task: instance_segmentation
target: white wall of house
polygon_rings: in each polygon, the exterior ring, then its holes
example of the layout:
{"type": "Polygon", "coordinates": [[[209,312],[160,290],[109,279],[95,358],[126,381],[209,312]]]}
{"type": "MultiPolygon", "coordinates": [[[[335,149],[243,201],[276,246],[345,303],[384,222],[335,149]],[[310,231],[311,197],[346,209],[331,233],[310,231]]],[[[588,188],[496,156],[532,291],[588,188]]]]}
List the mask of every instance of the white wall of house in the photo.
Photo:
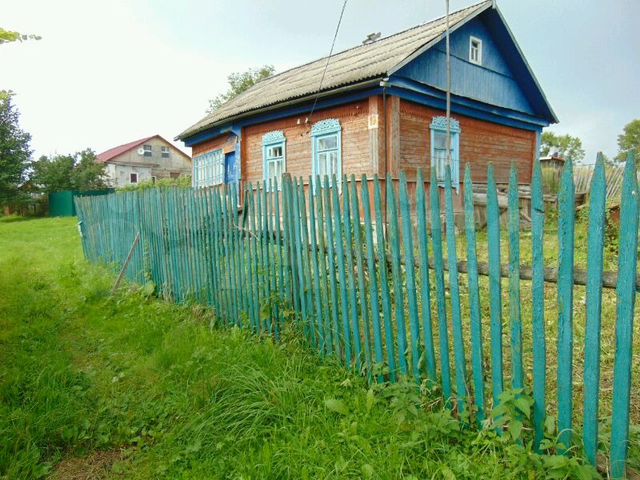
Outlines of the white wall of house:
{"type": "Polygon", "coordinates": [[[132,185],[138,183],[152,181],[152,166],[132,165],[124,165],[111,163],[107,163],[106,170],[111,186],[117,188],[132,185]]]}
{"type": "Polygon", "coordinates": [[[191,176],[192,162],[190,157],[169,143],[160,138],[155,137],[145,143],[148,147],[147,153],[143,153],[145,150],[145,146],[141,145],[122,154],[112,159],[111,162],[131,165],[142,164],[148,164],[152,166],[154,176],[158,179],[187,175],[191,176]],[[166,149],[163,157],[163,147],[166,149]]]}

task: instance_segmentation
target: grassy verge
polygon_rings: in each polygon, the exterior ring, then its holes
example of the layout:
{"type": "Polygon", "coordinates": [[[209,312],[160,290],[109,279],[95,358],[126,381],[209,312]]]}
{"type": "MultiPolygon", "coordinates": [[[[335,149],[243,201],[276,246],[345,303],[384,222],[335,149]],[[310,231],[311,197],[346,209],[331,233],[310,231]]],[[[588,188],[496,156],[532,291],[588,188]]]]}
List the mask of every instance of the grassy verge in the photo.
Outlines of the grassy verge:
{"type": "Polygon", "coordinates": [[[465,427],[442,408],[437,396],[419,392],[412,383],[368,389],[365,381],[327,360],[320,359],[301,344],[295,332],[289,332],[282,344],[252,337],[239,330],[212,329],[210,313],[198,306],[175,306],[148,297],[143,290],[129,289],[111,298],[112,274],[84,263],[73,220],[49,219],[20,222],[0,222],[0,436],[0,478],[76,478],[67,470],[69,459],[80,458],[80,471],[101,453],[101,478],[590,478],[594,473],[575,459],[537,455],[505,437],[465,427]]]}

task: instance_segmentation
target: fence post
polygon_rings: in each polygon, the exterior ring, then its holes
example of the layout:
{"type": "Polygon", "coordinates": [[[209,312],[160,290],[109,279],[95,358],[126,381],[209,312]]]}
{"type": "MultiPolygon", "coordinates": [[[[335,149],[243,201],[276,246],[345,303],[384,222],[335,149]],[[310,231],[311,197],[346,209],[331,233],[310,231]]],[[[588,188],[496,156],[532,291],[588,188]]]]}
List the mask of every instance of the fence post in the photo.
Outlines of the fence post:
{"type": "Polygon", "coordinates": [[[444,398],[449,406],[452,393],[451,388],[451,377],[450,370],[448,330],[446,312],[444,274],[444,264],[442,246],[442,227],[440,203],[440,188],[437,181],[435,168],[431,168],[431,225],[433,248],[437,302],[441,364],[442,385],[444,398]]]}
{"type": "Polygon", "coordinates": [[[465,204],[465,222],[467,241],[468,280],[471,333],[472,361],[474,384],[474,396],[477,409],[477,421],[480,426],[485,417],[485,402],[483,368],[483,356],[481,315],[477,258],[473,189],[470,166],[467,162],[465,169],[464,190],[465,204]]]}
{"type": "Polygon", "coordinates": [[[393,283],[396,327],[398,342],[398,353],[400,369],[402,375],[406,376],[408,372],[408,368],[406,356],[407,352],[406,327],[405,323],[403,287],[401,275],[401,269],[397,204],[393,181],[387,180],[386,184],[389,225],[389,234],[391,246],[391,256],[393,283]]]}
{"type": "Polygon", "coordinates": [[[519,389],[523,387],[522,340],[522,327],[520,301],[520,215],[517,171],[515,165],[511,166],[508,200],[509,222],[509,288],[510,298],[509,302],[511,333],[512,388],[519,389]]]}
{"type": "Polygon", "coordinates": [[[614,478],[623,478],[625,474],[625,466],[628,449],[629,420],[632,362],[634,312],[635,307],[638,235],[639,197],[635,158],[631,152],[626,163],[623,183],[619,245],[619,257],[617,297],[616,344],[614,372],[611,448],[611,456],[612,474],[614,478]]]}
{"type": "Polygon", "coordinates": [[[422,170],[420,168],[417,175],[416,192],[417,232],[420,257],[421,292],[423,340],[424,344],[427,375],[432,384],[436,381],[436,365],[433,334],[429,272],[429,265],[427,235],[427,209],[424,180],[422,170]]]}
{"type": "Polygon", "coordinates": [[[572,170],[572,163],[569,159],[565,164],[561,180],[561,186],[559,194],[559,215],[558,236],[559,246],[558,289],[558,361],[557,384],[558,406],[558,442],[562,446],[561,451],[565,451],[571,447],[572,430],[572,398],[573,390],[572,386],[573,360],[573,300],[574,250],[575,194],[572,170]]]}
{"type": "Polygon", "coordinates": [[[499,398],[503,390],[503,368],[502,345],[502,295],[500,266],[501,262],[500,251],[500,213],[493,165],[489,163],[488,170],[487,202],[488,257],[489,261],[489,286],[491,313],[491,340],[493,403],[494,407],[499,404],[499,398]]]}
{"type": "Polygon", "coordinates": [[[605,218],[606,188],[603,158],[599,152],[595,169],[591,181],[589,213],[588,259],[588,275],[586,291],[586,327],[584,377],[584,410],[583,433],[585,452],[588,459],[592,464],[596,465],[598,430],[598,415],[600,368],[600,350],[602,299],[603,250],[605,218]]]}
{"type": "MultiPolygon", "coordinates": [[[[363,174],[361,183],[362,187],[362,200],[364,212],[364,221],[367,255],[367,265],[369,272],[369,296],[371,304],[371,309],[374,337],[375,360],[377,365],[381,365],[384,360],[383,354],[382,331],[380,321],[379,295],[377,277],[376,265],[374,257],[373,229],[372,222],[368,180],[365,174],[363,174]]],[[[380,373],[377,378],[379,382],[383,382],[383,377],[380,373]]]]}
{"type": "Polygon", "coordinates": [[[454,351],[455,366],[456,372],[456,383],[458,403],[458,412],[464,412],[467,394],[466,377],[466,364],[464,348],[464,342],[462,326],[462,316],[460,302],[459,276],[457,260],[457,254],[454,210],[453,206],[451,168],[447,164],[445,172],[445,200],[446,220],[447,252],[449,268],[449,282],[451,303],[454,351]]]}
{"type": "Polygon", "coordinates": [[[417,299],[416,287],[412,221],[410,203],[408,194],[407,179],[403,171],[400,176],[400,201],[403,236],[403,245],[405,257],[406,283],[407,295],[409,311],[409,320],[411,335],[412,360],[414,375],[417,382],[421,383],[420,360],[420,342],[417,299]]]}
{"type": "Polygon", "coordinates": [[[532,238],[531,242],[532,248],[532,322],[533,344],[533,396],[534,400],[533,415],[535,433],[534,442],[534,448],[538,448],[544,436],[544,422],[546,411],[546,342],[545,337],[546,333],[544,311],[545,294],[544,289],[544,258],[543,254],[544,230],[544,200],[541,168],[539,160],[536,160],[533,173],[532,186],[532,238]]]}

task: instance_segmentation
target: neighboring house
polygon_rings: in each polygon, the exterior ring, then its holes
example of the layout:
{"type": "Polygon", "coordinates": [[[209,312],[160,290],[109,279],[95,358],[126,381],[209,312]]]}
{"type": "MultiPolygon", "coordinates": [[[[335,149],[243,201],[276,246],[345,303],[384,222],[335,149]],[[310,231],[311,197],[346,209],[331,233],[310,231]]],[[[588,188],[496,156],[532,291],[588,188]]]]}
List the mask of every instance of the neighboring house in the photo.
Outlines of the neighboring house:
{"type": "Polygon", "coordinates": [[[142,182],[165,178],[177,178],[191,175],[192,167],[191,158],[159,135],[155,135],[112,148],[97,155],[97,161],[106,164],[106,171],[111,187],[121,187],[142,182]]]}
{"type": "MultiPolygon", "coordinates": [[[[435,167],[438,179],[443,180],[446,166],[446,141],[447,123],[445,115],[446,87],[445,19],[441,18],[378,40],[367,40],[361,45],[322,59],[280,73],[261,81],[181,133],[177,138],[193,149],[193,184],[200,187],[236,182],[252,183],[279,178],[284,171],[297,176],[366,174],[396,179],[402,169],[412,180],[418,168],[430,176],[430,168],[435,167]]],[[[453,181],[459,187],[465,162],[471,164],[474,183],[485,183],[488,162],[494,163],[498,182],[507,182],[509,168],[513,161],[519,166],[520,183],[530,184],[533,165],[538,153],[541,129],[557,119],[500,12],[493,1],[485,1],[450,14],[451,74],[451,148],[453,181]]]]}
{"type": "Polygon", "coordinates": [[[542,169],[547,169],[562,170],[565,163],[565,159],[556,153],[549,154],[551,155],[539,158],[542,169]]]}

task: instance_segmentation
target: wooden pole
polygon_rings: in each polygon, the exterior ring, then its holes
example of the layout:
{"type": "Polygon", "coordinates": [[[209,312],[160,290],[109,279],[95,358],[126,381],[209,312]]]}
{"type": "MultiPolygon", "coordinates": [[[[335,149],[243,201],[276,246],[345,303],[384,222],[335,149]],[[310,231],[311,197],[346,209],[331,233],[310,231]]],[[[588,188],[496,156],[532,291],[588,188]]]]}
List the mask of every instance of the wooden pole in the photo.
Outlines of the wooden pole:
{"type": "Polygon", "coordinates": [[[139,231],[136,235],[126,259],[120,271],[112,290],[111,294],[113,295],[119,286],[125,274],[129,264],[133,256],[133,254],[139,242],[140,238],[140,234],[139,231]]]}

